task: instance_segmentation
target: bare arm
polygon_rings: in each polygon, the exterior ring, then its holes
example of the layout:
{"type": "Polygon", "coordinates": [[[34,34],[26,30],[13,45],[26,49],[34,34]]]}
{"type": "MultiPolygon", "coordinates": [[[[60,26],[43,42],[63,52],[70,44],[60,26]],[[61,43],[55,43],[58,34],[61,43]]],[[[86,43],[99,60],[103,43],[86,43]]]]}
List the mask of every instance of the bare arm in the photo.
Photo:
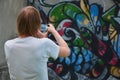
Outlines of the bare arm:
{"type": "Polygon", "coordinates": [[[48,32],[52,33],[55,38],[57,42],[60,47],[59,57],[60,56],[61,57],[65,57],[70,55],[70,50],[67,44],[59,34],[55,29],[53,25],[51,24],[49,24],[48,31],[48,32]]]}
{"type": "Polygon", "coordinates": [[[39,29],[37,35],[39,38],[43,38],[48,36],[48,32],[42,33],[39,29]]]}

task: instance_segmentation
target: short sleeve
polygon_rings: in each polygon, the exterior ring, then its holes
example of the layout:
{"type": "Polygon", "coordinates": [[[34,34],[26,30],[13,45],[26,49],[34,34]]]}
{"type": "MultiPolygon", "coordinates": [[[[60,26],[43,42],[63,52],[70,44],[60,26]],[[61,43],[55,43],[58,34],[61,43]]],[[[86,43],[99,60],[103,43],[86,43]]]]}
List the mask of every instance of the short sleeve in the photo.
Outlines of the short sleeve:
{"type": "Polygon", "coordinates": [[[6,59],[7,59],[9,50],[8,45],[8,43],[6,41],[4,45],[4,50],[6,59]]]}
{"type": "Polygon", "coordinates": [[[48,39],[46,43],[47,44],[46,49],[49,57],[51,57],[55,59],[59,58],[58,57],[59,52],[60,48],[56,43],[49,39],[48,39]]]}

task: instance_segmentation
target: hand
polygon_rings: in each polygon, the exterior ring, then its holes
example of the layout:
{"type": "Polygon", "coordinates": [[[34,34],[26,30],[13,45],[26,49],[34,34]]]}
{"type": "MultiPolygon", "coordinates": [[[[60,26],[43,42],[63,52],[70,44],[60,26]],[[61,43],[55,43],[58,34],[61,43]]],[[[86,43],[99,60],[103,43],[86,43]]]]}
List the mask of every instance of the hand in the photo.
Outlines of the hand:
{"type": "Polygon", "coordinates": [[[56,31],[54,26],[52,24],[48,24],[48,32],[53,33],[55,31],[56,31]]]}
{"type": "Polygon", "coordinates": [[[48,36],[48,32],[42,33],[39,29],[37,34],[39,38],[49,37],[48,36]]]}

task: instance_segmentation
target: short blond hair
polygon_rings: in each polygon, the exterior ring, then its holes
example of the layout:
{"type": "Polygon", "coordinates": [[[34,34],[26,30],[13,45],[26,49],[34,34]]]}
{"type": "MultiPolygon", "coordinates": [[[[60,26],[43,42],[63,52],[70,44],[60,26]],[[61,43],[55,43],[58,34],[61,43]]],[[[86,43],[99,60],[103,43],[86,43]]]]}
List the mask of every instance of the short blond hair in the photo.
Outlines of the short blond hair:
{"type": "Polygon", "coordinates": [[[39,11],[35,8],[31,6],[27,6],[23,8],[20,12],[17,19],[17,30],[19,35],[33,36],[36,37],[37,36],[38,28],[39,30],[41,25],[40,20],[40,15],[39,11]]]}

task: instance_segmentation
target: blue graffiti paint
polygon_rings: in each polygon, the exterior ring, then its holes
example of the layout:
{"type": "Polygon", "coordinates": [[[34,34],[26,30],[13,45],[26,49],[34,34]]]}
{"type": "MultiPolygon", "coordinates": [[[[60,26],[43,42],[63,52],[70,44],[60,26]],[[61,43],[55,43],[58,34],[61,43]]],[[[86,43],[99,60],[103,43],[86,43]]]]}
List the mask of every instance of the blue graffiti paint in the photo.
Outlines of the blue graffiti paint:
{"type": "Polygon", "coordinates": [[[72,53],[71,56],[71,63],[74,63],[76,59],[76,57],[75,53],[72,53]]]}
{"type": "Polygon", "coordinates": [[[69,58],[67,56],[65,59],[65,63],[68,65],[70,65],[71,62],[69,58]]]}
{"type": "Polygon", "coordinates": [[[118,36],[118,53],[117,53],[119,57],[120,60],[120,33],[118,36]]]}
{"type": "Polygon", "coordinates": [[[94,25],[95,26],[98,20],[99,12],[99,10],[98,5],[92,4],[90,8],[90,12],[92,21],[94,25]]]}

